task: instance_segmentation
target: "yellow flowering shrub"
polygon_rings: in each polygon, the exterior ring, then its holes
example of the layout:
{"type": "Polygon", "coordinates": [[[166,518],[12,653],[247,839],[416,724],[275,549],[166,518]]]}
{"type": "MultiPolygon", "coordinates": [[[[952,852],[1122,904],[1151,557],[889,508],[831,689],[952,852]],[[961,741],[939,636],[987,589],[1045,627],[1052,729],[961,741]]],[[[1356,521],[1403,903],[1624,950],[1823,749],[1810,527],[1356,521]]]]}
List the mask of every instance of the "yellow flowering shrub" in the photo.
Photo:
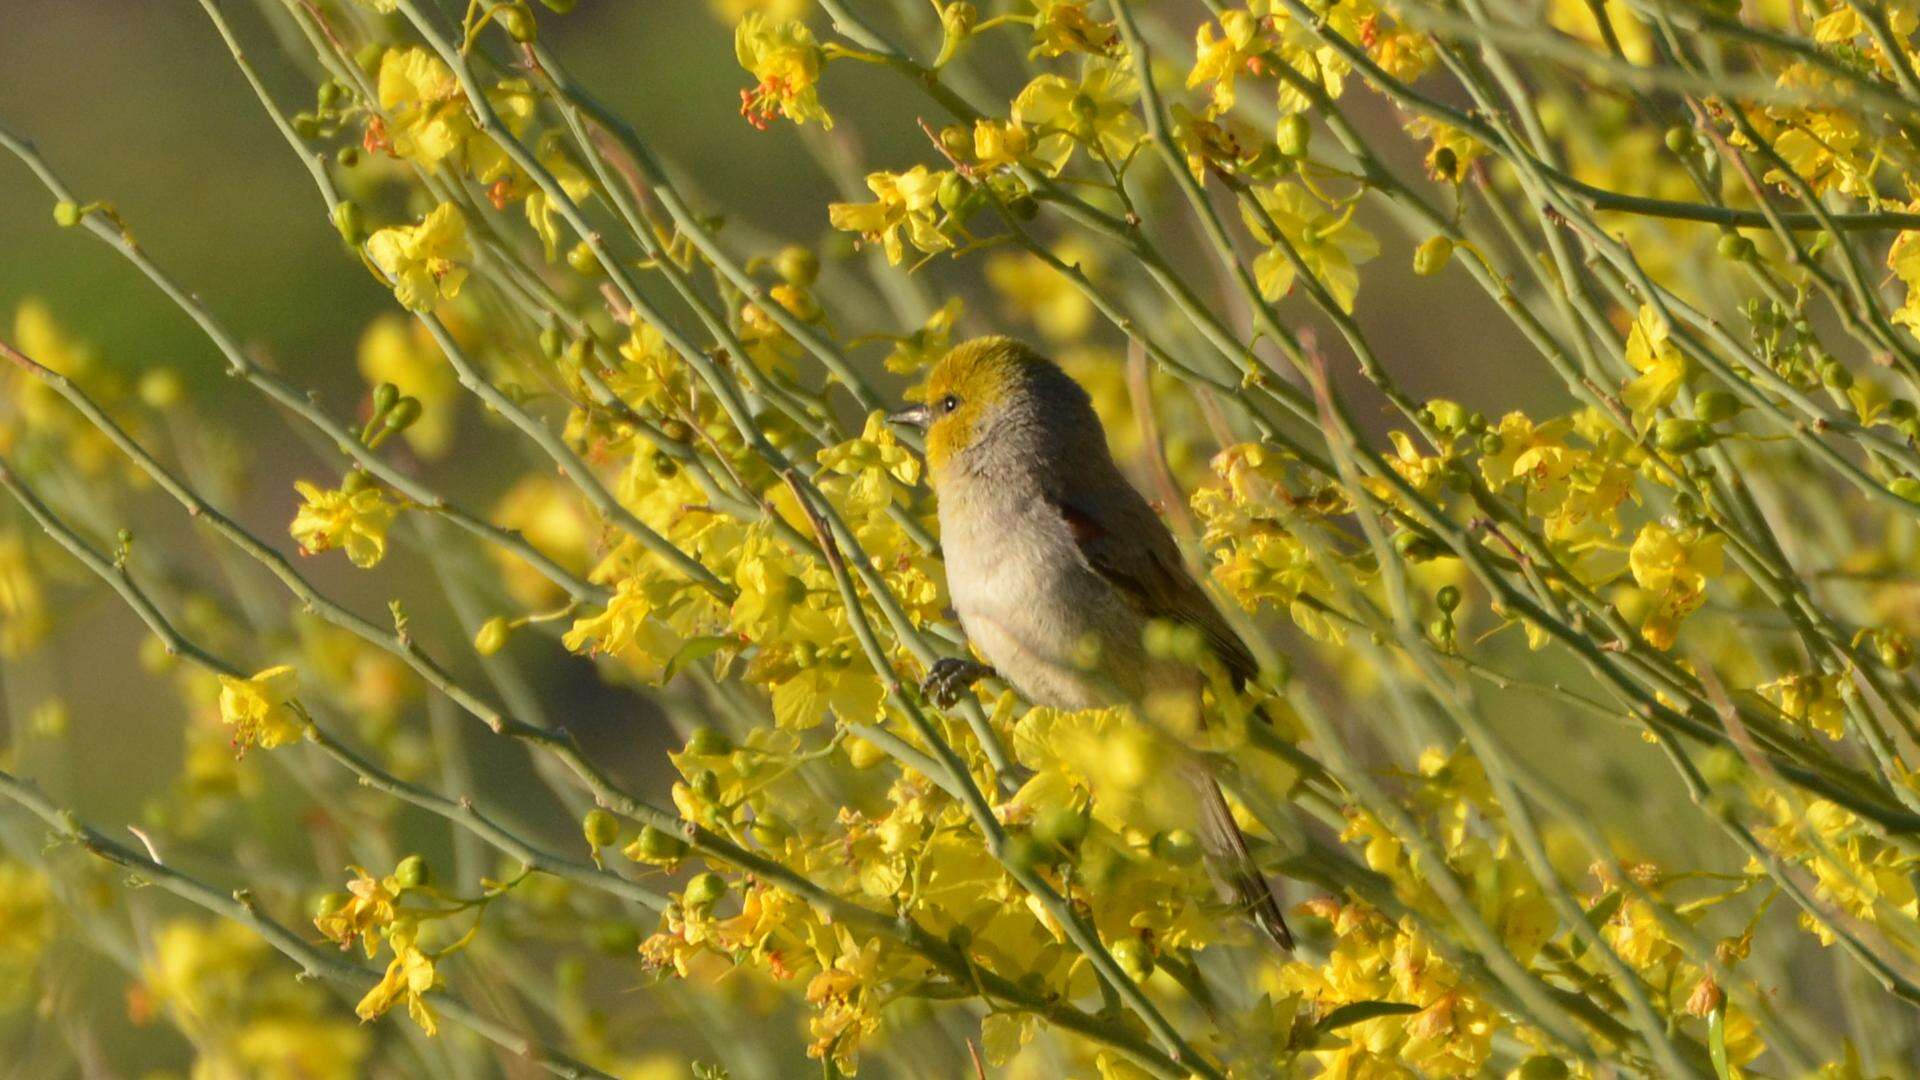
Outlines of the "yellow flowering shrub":
{"type": "Polygon", "coordinates": [[[558,0],[436,7],[421,0],[259,4],[274,42],[205,13],[313,182],[308,222],[379,282],[363,299],[302,296],[338,333],[277,352],[225,323],[227,282],[185,280],[168,235],[61,179],[58,131],[0,142],[26,165],[8,205],[52,204],[50,229],[89,233],[186,314],[206,346],[140,354],[117,306],[17,301],[0,324],[0,619],[0,1046],[35,1044],[25,1070],[237,1077],[808,1075],[1235,1078],[1904,1076],[1920,1068],[1912,1014],[1920,984],[1920,584],[1920,14],[1908,3],[1690,4],[1274,0],[1188,6],[1115,0],[714,0],[636,22],[672,49],[628,48],[625,17],[558,0]],[[924,679],[973,653],[953,608],[921,433],[886,418],[955,344],[990,331],[1030,332],[1086,390],[1114,452],[1260,669],[1217,673],[1192,625],[1153,623],[1141,648],[1221,676],[1180,699],[1074,712],[1029,701],[990,675],[953,700],[924,679]],[[1259,933],[1217,857],[1227,814],[1293,926],[1291,952],[1259,933]],[[598,90],[573,68],[603,31],[633,85],[598,90]],[[1218,780],[1225,809],[1193,798],[1195,776],[1218,780]]]}

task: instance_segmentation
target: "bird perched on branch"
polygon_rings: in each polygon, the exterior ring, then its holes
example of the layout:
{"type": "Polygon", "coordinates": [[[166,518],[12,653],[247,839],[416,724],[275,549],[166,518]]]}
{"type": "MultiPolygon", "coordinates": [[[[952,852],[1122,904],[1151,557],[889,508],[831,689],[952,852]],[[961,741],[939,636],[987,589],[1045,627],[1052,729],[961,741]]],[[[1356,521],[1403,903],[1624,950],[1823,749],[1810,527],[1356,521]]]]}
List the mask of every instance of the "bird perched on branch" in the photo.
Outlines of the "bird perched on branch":
{"type": "MultiPolygon", "coordinates": [[[[986,337],[960,344],[934,365],[921,402],[889,418],[925,430],[929,473],[936,493],[950,597],[973,646],[992,666],[949,657],[935,665],[924,688],[929,697],[946,705],[977,679],[996,674],[1034,703],[1067,710],[1129,705],[1183,696],[1197,707],[1207,680],[1200,666],[1148,653],[1143,638],[1150,623],[1161,621],[1196,630],[1212,657],[1238,685],[1257,675],[1257,662],[1187,570],[1172,534],[1114,463],[1088,394],[1058,366],[1012,338],[986,337]]],[[[1224,894],[1245,909],[1256,925],[1284,949],[1294,943],[1279,906],[1256,866],[1215,778],[1197,756],[1183,768],[1196,788],[1200,837],[1224,894]]]]}

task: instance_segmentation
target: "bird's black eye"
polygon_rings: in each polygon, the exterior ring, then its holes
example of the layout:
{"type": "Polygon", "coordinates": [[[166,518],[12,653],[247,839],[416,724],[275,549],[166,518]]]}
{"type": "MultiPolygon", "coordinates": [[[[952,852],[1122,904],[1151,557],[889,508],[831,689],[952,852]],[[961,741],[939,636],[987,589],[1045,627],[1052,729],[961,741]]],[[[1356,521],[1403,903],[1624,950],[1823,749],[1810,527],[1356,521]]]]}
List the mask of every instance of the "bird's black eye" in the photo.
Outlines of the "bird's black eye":
{"type": "Polygon", "coordinates": [[[959,400],[956,395],[948,394],[939,401],[939,407],[942,413],[951,413],[959,406],[959,400]]]}

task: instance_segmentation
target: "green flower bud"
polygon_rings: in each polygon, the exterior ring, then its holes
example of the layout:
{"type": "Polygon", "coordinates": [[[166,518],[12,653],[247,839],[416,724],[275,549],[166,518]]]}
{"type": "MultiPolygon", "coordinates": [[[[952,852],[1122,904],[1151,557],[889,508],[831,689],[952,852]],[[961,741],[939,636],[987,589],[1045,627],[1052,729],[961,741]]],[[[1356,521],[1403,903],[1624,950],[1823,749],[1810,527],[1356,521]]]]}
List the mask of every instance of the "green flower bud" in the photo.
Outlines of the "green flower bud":
{"type": "Polygon", "coordinates": [[[1753,258],[1757,252],[1753,241],[1739,233],[1729,232],[1721,236],[1717,243],[1718,254],[1723,258],[1736,261],[1745,261],[1753,258]]]}
{"type": "Polygon", "coordinates": [[[1443,235],[1436,235],[1421,243],[1416,249],[1413,259],[1413,269],[1418,276],[1432,276],[1444,268],[1450,260],[1455,244],[1450,238],[1443,235]]]}
{"type": "Polygon", "coordinates": [[[1717,424],[1730,419],[1737,415],[1744,407],[1738,396],[1729,391],[1721,390],[1707,390],[1698,395],[1695,401],[1695,415],[1702,423],[1717,424]]]}
{"type": "Polygon", "coordinates": [[[1461,590],[1456,586],[1449,584],[1439,589],[1435,595],[1435,603],[1442,612],[1453,613],[1459,606],[1462,600],[1461,590]]]}
{"type": "Polygon", "coordinates": [[[342,909],[350,899],[347,894],[338,892],[329,892],[318,897],[314,905],[314,913],[316,918],[323,918],[336,913],[342,909]]]}
{"type": "Polygon", "coordinates": [[[476,633],[474,640],[474,648],[481,656],[491,656],[499,652],[505,645],[513,629],[511,622],[503,616],[495,616],[486,620],[476,633]]]}
{"type": "Polygon", "coordinates": [[[533,41],[537,34],[535,19],[531,11],[523,3],[501,8],[496,17],[501,26],[514,41],[525,44],[533,41]]]}
{"type": "Polygon", "coordinates": [[[349,246],[358,247],[367,237],[363,213],[358,204],[350,200],[344,200],[336,205],[332,213],[332,221],[336,230],[349,246]]]}
{"type": "Polygon", "coordinates": [[[1525,1059],[1520,1065],[1516,1074],[1520,1080],[1565,1080],[1570,1074],[1566,1065],[1557,1058],[1544,1054],[1538,1054],[1525,1059]]]}
{"type": "Polygon", "coordinates": [[[317,102],[323,109],[332,110],[337,108],[349,98],[349,92],[347,87],[335,80],[330,79],[319,87],[317,94],[317,102]]]}
{"type": "Polygon", "coordinates": [[[623,849],[623,855],[634,861],[662,865],[670,865],[685,857],[690,848],[685,840],[651,825],[642,828],[637,838],[623,849]]]}
{"type": "Polygon", "coordinates": [[[1431,540],[1414,532],[1400,532],[1393,539],[1393,544],[1397,552],[1409,562],[1426,562],[1440,555],[1440,548],[1431,540]]]}
{"type": "Polygon", "coordinates": [[[361,152],[359,147],[349,145],[342,147],[337,151],[335,159],[339,166],[350,169],[356,167],[361,161],[361,152]]]}
{"type": "Polygon", "coordinates": [[[753,838],[762,845],[769,848],[778,848],[795,835],[793,827],[777,816],[769,814],[757,818],[750,828],[753,838]]]}
{"type": "Polygon", "coordinates": [[[1483,455],[1498,455],[1504,448],[1504,438],[1496,431],[1488,430],[1477,439],[1476,446],[1483,455]]]}
{"type": "Polygon", "coordinates": [[[1668,418],[1660,421],[1655,428],[1655,443],[1660,450],[1674,454],[1684,454],[1703,447],[1710,441],[1711,431],[1698,420],[1679,418],[1668,418]]]}
{"type": "Polygon", "coordinates": [[[1896,423],[1904,423],[1915,419],[1920,412],[1912,401],[1904,398],[1896,398],[1887,404],[1887,417],[1896,423]]]}
{"type": "Polygon", "coordinates": [[[1886,630],[1876,634],[1876,652],[1881,664],[1893,671],[1904,671],[1913,663],[1913,653],[1911,643],[1905,635],[1897,631],[1886,630]]]}
{"type": "Polygon", "coordinates": [[[1305,116],[1299,113],[1293,113],[1282,117],[1277,126],[1275,144],[1280,154],[1289,159],[1296,159],[1305,155],[1311,140],[1312,128],[1305,116]]]}
{"type": "Polygon", "coordinates": [[[384,416],[400,400],[401,394],[397,386],[389,382],[382,382],[376,386],[371,396],[371,415],[376,418],[384,416]]]}
{"type": "Polygon", "coordinates": [[[699,769],[690,777],[690,784],[695,794],[704,800],[709,801],[717,800],[720,793],[720,782],[716,773],[710,769],[699,769]]]}
{"type": "Polygon", "coordinates": [[[417,421],[422,414],[423,408],[419,400],[410,396],[404,396],[399,398],[387,412],[384,427],[388,433],[397,433],[403,431],[417,421]]]}
{"type": "Polygon", "coordinates": [[[551,359],[558,359],[567,344],[565,336],[557,327],[547,327],[540,332],[538,340],[543,355],[551,359]]]}
{"type": "Polygon", "coordinates": [[[705,756],[724,756],[733,752],[734,743],[724,732],[709,726],[699,726],[691,734],[686,749],[693,754],[705,756]]]}
{"type": "Polygon", "coordinates": [[[592,276],[600,270],[600,263],[588,242],[582,240],[572,247],[566,255],[566,260],[571,268],[583,276],[592,276]]]}
{"type": "Polygon", "coordinates": [[[688,882],[683,898],[687,905],[700,908],[710,907],[726,895],[728,888],[727,882],[719,874],[709,871],[697,875],[688,882]]]}
{"type": "Polygon", "coordinates": [[[817,255],[809,248],[798,245],[789,245],[781,250],[776,257],[775,268],[783,280],[798,287],[805,287],[814,283],[818,277],[820,266],[817,255]]]}
{"type": "Polygon", "coordinates": [[[1668,129],[1665,135],[1665,144],[1669,150],[1676,154],[1684,155],[1694,150],[1697,144],[1692,132],[1685,127],[1677,125],[1668,129]]]}
{"type": "Polygon", "coordinates": [[[610,812],[597,808],[590,811],[583,817],[582,824],[583,836],[594,850],[611,845],[618,840],[620,829],[618,821],[610,812]]]}
{"type": "Polygon", "coordinates": [[[1135,982],[1144,982],[1153,974],[1154,964],[1150,948],[1137,937],[1125,937],[1116,941],[1109,947],[1109,951],[1117,965],[1135,982]]]}
{"type": "Polygon", "coordinates": [[[1854,378],[1852,372],[1837,361],[1832,361],[1821,366],[1820,373],[1823,384],[1832,389],[1842,391],[1849,389],[1854,384],[1854,378]]]}
{"type": "Polygon", "coordinates": [[[349,495],[363,491],[375,486],[375,480],[368,472],[363,469],[357,467],[348,471],[343,478],[341,489],[349,495]]]}
{"type": "Polygon", "coordinates": [[[1033,825],[1033,833],[1036,839],[1044,843],[1071,850],[1084,839],[1090,824],[1090,817],[1086,810],[1067,807],[1055,807],[1040,815],[1033,825]]]}
{"type": "Polygon", "coordinates": [[[398,884],[404,889],[420,888],[427,885],[431,878],[430,867],[424,858],[416,853],[402,859],[396,867],[394,876],[398,884]]]}

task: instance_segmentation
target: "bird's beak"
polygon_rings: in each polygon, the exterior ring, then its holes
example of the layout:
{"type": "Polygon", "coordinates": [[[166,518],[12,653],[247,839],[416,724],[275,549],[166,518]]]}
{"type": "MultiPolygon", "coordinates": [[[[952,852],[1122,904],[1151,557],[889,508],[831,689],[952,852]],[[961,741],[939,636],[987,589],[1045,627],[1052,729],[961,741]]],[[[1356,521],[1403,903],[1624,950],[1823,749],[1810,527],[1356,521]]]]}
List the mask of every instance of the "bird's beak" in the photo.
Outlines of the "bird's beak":
{"type": "Polygon", "coordinates": [[[930,409],[925,403],[914,405],[888,415],[886,419],[893,424],[909,426],[924,430],[929,424],[931,417],[930,409]]]}

